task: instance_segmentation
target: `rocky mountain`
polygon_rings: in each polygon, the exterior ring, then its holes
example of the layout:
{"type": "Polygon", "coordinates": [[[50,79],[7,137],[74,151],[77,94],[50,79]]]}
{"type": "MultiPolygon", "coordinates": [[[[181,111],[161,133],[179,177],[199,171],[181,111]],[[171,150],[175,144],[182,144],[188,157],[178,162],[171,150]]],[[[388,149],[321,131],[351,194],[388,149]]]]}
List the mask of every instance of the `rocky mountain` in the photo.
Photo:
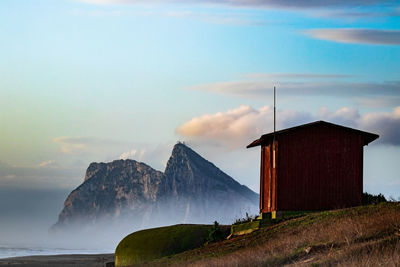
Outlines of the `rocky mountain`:
{"type": "Polygon", "coordinates": [[[157,200],[158,191],[160,184],[165,178],[164,174],[154,169],[143,163],[137,162],[133,160],[116,160],[109,163],[91,163],[87,169],[84,182],[69,194],[64,204],[64,206],[55,227],[66,226],[81,222],[90,223],[95,223],[101,220],[109,220],[133,212],[145,216],[157,200]]]}
{"type": "Polygon", "coordinates": [[[183,144],[176,144],[173,149],[172,154],[168,162],[164,173],[165,179],[160,189],[160,194],[165,193],[170,202],[170,206],[175,208],[177,212],[176,216],[183,222],[193,221],[196,222],[212,222],[213,220],[224,221],[231,223],[236,218],[242,217],[246,212],[253,213],[257,213],[259,199],[258,195],[245,186],[240,184],[232,178],[223,172],[212,163],[206,160],[194,151],[183,144]]]}
{"type": "Polygon", "coordinates": [[[235,218],[243,217],[246,212],[254,215],[258,209],[258,195],[245,186],[240,184],[184,144],[178,143],[174,147],[164,173],[156,170],[145,164],[132,160],[118,160],[108,163],[91,163],[86,172],[84,182],[69,194],[66,200],[58,221],[53,227],[57,229],[76,224],[92,225],[102,222],[110,222],[123,221],[140,226],[160,224],[183,223],[211,223],[215,220],[224,223],[232,223],[235,218]]]}

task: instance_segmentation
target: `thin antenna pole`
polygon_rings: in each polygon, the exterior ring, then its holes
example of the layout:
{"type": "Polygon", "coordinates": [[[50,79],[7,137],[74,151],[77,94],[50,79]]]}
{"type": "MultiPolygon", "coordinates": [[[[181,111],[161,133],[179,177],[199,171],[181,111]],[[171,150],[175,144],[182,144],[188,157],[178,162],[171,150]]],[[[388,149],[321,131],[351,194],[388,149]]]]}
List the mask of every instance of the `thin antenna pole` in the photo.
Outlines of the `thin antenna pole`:
{"type": "Polygon", "coordinates": [[[275,168],[275,141],[276,121],[276,89],[274,85],[274,130],[272,143],[270,147],[270,180],[269,199],[269,210],[271,213],[272,214],[273,205],[272,204],[273,199],[272,195],[273,177],[273,168],[275,168]]]}
{"type": "Polygon", "coordinates": [[[276,127],[276,89],[274,85],[274,133],[275,135],[276,127]]]}
{"type": "Polygon", "coordinates": [[[276,123],[276,88],[274,85],[274,128],[273,139],[271,147],[270,156],[271,154],[270,177],[270,210],[272,216],[273,202],[272,192],[273,180],[273,170],[275,167],[275,141],[276,123]]]}

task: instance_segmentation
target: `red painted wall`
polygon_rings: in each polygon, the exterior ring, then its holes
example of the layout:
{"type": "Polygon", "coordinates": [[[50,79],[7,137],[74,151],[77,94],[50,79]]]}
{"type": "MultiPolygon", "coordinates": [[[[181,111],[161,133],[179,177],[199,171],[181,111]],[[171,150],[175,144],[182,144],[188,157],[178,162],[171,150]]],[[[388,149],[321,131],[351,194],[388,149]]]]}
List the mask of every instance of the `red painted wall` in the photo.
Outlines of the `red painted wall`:
{"type": "MultiPolygon", "coordinates": [[[[316,125],[314,126],[300,129],[281,134],[276,139],[278,143],[276,173],[273,171],[272,210],[323,210],[361,205],[363,186],[362,182],[363,172],[363,137],[358,133],[335,127],[324,125],[316,125]]],[[[263,151],[261,171],[261,186],[260,190],[261,204],[260,208],[262,212],[270,211],[268,207],[270,183],[270,156],[265,155],[269,146],[263,146],[263,151]]]]}

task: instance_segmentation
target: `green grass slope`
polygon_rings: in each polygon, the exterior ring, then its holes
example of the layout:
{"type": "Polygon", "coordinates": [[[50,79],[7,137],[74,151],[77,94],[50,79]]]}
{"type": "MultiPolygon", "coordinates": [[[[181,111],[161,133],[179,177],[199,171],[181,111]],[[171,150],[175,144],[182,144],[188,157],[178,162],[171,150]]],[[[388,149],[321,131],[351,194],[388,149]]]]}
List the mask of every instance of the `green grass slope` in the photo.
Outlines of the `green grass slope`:
{"type": "Polygon", "coordinates": [[[192,250],[159,259],[143,262],[139,266],[269,266],[285,266],[289,265],[300,266],[399,266],[400,260],[400,203],[382,203],[377,205],[364,206],[346,209],[312,213],[301,217],[281,222],[261,229],[250,234],[236,237],[219,242],[207,244],[192,250]]]}
{"type": "Polygon", "coordinates": [[[115,255],[115,266],[131,266],[142,262],[151,260],[178,253],[198,247],[204,244],[212,227],[211,225],[173,225],[175,226],[170,226],[144,230],[132,233],[123,239],[116,248],[115,255]]]}

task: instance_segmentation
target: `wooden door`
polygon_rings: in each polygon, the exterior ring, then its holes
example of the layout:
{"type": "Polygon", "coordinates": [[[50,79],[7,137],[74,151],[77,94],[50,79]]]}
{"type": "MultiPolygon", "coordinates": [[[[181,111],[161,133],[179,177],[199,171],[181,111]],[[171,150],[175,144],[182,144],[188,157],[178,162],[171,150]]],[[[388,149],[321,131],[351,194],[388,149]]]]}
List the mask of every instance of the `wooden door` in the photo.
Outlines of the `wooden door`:
{"type": "Polygon", "coordinates": [[[261,159],[260,192],[260,213],[264,213],[272,211],[271,210],[271,196],[270,192],[271,184],[271,168],[270,170],[271,164],[271,152],[270,145],[266,146],[262,146],[261,155],[261,159]]]}
{"type": "Polygon", "coordinates": [[[277,210],[277,188],[278,184],[277,181],[278,159],[278,148],[276,140],[272,150],[271,145],[263,146],[261,150],[261,161],[260,184],[260,213],[265,213],[277,210]]]}

